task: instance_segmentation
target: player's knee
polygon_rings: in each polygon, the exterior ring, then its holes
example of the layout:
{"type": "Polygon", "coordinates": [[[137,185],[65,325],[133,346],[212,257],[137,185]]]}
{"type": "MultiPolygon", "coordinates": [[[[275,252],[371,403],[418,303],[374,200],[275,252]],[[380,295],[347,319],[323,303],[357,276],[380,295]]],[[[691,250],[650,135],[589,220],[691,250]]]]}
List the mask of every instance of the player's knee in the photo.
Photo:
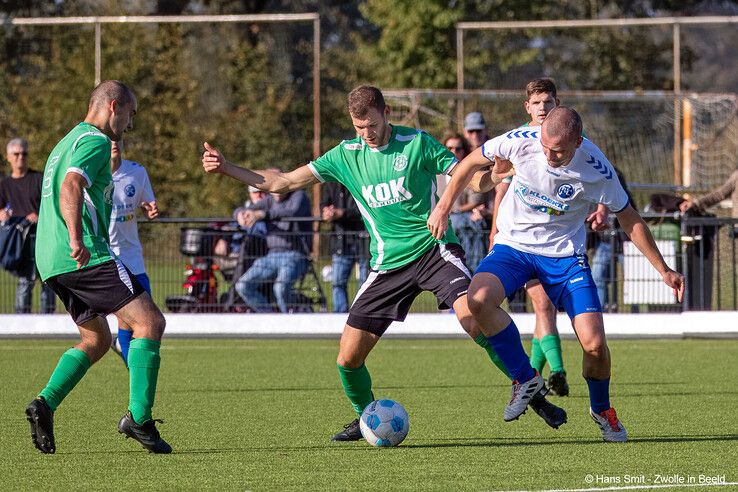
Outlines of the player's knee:
{"type": "Polygon", "coordinates": [[[349,354],[339,353],[336,361],[338,365],[347,368],[352,369],[356,369],[360,367],[364,364],[364,360],[356,354],[349,354]]]}
{"type": "Polygon", "coordinates": [[[475,277],[471,283],[467,295],[467,300],[470,311],[475,318],[483,315],[487,309],[493,308],[497,308],[501,302],[504,294],[501,296],[496,288],[488,282],[480,281],[475,277]]]}
{"type": "Polygon", "coordinates": [[[152,330],[157,333],[158,333],[160,338],[162,336],[165,330],[166,326],[166,320],[163,314],[159,309],[155,309],[152,315],[152,330]]]}
{"type": "Polygon", "coordinates": [[[593,359],[598,360],[603,360],[607,359],[609,355],[609,351],[607,346],[606,339],[597,337],[586,341],[582,341],[582,347],[586,355],[593,359]]]}

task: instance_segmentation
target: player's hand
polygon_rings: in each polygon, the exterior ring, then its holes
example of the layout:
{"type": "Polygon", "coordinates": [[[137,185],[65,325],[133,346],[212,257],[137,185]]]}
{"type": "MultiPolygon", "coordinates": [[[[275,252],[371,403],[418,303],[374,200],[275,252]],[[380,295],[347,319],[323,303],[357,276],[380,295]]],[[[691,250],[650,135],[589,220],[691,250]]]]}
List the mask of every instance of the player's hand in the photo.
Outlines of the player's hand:
{"type": "Polygon", "coordinates": [[[202,163],[204,170],[208,173],[223,173],[226,165],[226,161],[224,157],[220,152],[220,151],[213,147],[208,143],[204,141],[204,146],[205,150],[202,159],[202,163]]]}
{"type": "Polygon", "coordinates": [[[491,171],[495,176],[493,180],[497,185],[504,179],[515,175],[515,170],[511,161],[495,156],[494,159],[494,164],[491,171]]]}
{"type": "Polygon", "coordinates": [[[434,238],[440,240],[444,236],[446,231],[448,227],[448,214],[442,213],[437,207],[432,210],[427,221],[427,226],[429,230],[434,238]]]}
{"type": "Polygon", "coordinates": [[[266,214],[263,210],[244,210],[239,216],[238,222],[245,227],[253,227],[255,223],[265,218],[266,214]]]}
{"type": "Polygon", "coordinates": [[[70,247],[71,251],[70,255],[73,260],[75,260],[78,269],[83,267],[87,265],[89,261],[91,256],[89,252],[84,244],[81,240],[70,240],[70,247]]]}
{"type": "Polygon", "coordinates": [[[682,302],[685,288],[685,279],[683,275],[673,270],[669,269],[664,273],[662,275],[663,280],[667,285],[673,289],[674,294],[677,298],[678,302],[682,302]]]}
{"type": "Polygon", "coordinates": [[[682,202],[679,206],[680,211],[683,213],[687,212],[689,210],[694,207],[694,202],[690,199],[686,199],[686,200],[682,202]]]}
{"type": "Polygon", "coordinates": [[[141,207],[145,212],[148,219],[151,220],[156,219],[159,215],[159,211],[156,200],[151,202],[142,202],[141,207]]]}
{"type": "Polygon", "coordinates": [[[596,232],[600,232],[605,230],[609,228],[608,212],[605,210],[598,209],[592,213],[587,217],[586,222],[590,223],[591,229],[596,232]]]}
{"type": "Polygon", "coordinates": [[[38,222],[38,214],[34,213],[30,213],[25,217],[29,222],[34,223],[34,224],[38,222]]]}
{"type": "Polygon", "coordinates": [[[325,221],[329,222],[334,221],[336,208],[332,205],[329,205],[322,208],[322,219],[325,221]]]}

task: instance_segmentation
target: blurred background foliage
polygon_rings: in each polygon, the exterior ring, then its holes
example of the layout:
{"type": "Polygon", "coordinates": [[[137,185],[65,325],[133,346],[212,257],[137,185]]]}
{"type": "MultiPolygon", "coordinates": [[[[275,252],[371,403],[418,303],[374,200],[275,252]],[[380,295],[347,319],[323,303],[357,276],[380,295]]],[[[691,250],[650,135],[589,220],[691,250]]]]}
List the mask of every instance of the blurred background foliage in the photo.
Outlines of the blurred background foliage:
{"type": "MultiPolygon", "coordinates": [[[[231,161],[257,168],[277,165],[289,169],[309,161],[312,157],[312,25],[308,22],[287,24],[242,23],[228,24],[106,24],[102,26],[102,77],[122,80],[134,89],[140,101],[134,131],[127,136],[126,158],[146,164],[166,216],[225,216],[247,196],[243,186],[232,180],[207,176],[201,171],[200,156],[204,139],[219,147],[231,161]]],[[[345,93],[362,82],[386,88],[454,88],[456,84],[456,44],[454,24],[461,21],[572,19],[682,15],[737,15],[737,2],[661,1],[657,0],[522,2],[515,0],[369,0],[365,1],[255,0],[84,0],[28,1],[0,1],[0,17],[237,14],[318,12],[321,16],[321,87],[322,151],[327,150],[343,138],[353,136],[345,108],[345,93]]],[[[553,76],[562,90],[589,89],[672,90],[671,31],[667,28],[649,29],[615,28],[606,30],[526,31],[469,33],[466,39],[465,62],[468,88],[521,89],[531,77],[553,76]]],[[[10,26],[6,22],[0,47],[0,137],[4,142],[18,135],[29,139],[32,167],[41,170],[53,145],[85,115],[87,99],[94,82],[94,28],[90,26],[10,26]]],[[[694,30],[694,41],[682,47],[685,89],[738,92],[738,79],[721,61],[735,50],[720,51],[711,38],[720,32],[694,30]]]]}

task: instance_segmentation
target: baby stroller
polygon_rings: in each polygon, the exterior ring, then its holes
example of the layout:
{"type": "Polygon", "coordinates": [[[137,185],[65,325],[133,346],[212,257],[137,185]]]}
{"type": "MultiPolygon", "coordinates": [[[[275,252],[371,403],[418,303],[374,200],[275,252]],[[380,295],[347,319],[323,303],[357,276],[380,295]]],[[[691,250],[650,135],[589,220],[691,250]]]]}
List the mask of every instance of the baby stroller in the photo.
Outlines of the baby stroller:
{"type": "MultiPolygon", "coordinates": [[[[240,234],[236,228],[182,228],[180,234],[180,251],[183,255],[192,257],[192,262],[185,265],[185,280],[182,285],[185,290],[185,295],[173,295],[166,298],[167,309],[172,312],[205,313],[223,312],[240,313],[254,312],[252,308],[246,305],[235,290],[235,283],[251,266],[256,259],[266,254],[266,241],[262,236],[247,234],[240,234]],[[235,236],[239,246],[235,261],[213,256],[213,250],[218,239],[232,240],[235,236]],[[231,283],[226,292],[219,294],[217,271],[224,282],[231,283]]],[[[308,264],[306,274],[296,281],[288,307],[290,312],[302,312],[327,311],[327,302],[307,247],[302,241],[308,264]]],[[[275,305],[271,283],[266,283],[261,286],[262,292],[271,305],[275,305]]]]}

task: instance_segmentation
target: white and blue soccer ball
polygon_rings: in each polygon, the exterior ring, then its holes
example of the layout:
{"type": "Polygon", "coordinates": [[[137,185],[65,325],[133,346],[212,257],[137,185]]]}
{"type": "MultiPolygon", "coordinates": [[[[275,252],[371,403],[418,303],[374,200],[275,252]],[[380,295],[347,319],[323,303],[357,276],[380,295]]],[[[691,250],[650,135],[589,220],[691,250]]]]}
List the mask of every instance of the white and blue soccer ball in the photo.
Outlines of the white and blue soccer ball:
{"type": "Polygon", "coordinates": [[[404,440],[408,433],[409,429],[409,418],[407,412],[401,404],[393,400],[385,399],[372,401],[364,410],[360,419],[360,426],[361,432],[366,441],[373,446],[382,447],[397,446],[404,440]]]}

